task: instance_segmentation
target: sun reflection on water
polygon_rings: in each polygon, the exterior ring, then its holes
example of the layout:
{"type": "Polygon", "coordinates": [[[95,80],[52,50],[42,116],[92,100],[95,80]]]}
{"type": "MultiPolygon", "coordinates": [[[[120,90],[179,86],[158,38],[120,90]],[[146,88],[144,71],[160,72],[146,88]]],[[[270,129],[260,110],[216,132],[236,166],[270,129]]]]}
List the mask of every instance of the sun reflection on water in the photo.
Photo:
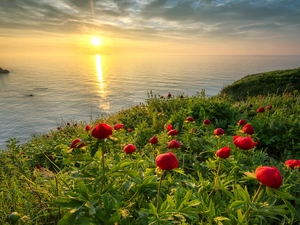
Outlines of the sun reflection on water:
{"type": "Polygon", "coordinates": [[[110,103],[106,100],[106,96],[107,94],[105,88],[105,84],[104,79],[102,65],[101,55],[97,54],[96,53],[95,58],[96,69],[98,81],[99,86],[100,102],[100,108],[104,109],[105,110],[109,110],[110,108],[110,103]]]}

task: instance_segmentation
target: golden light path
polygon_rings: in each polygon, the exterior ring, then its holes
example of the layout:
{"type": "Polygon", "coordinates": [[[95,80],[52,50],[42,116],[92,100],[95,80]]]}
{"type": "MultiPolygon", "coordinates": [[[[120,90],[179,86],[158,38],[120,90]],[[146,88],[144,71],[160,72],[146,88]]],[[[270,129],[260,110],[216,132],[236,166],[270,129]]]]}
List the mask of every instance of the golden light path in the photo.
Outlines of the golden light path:
{"type": "Polygon", "coordinates": [[[108,101],[106,101],[106,94],[107,94],[105,89],[105,85],[103,75],[102,63],[101,56],[102,55],[96,54],[95,57],[96,70],[99,86],[99,93],[101,101],[100,104],[100,108],[105,109],[103,110],[108,110],[110,109],[110,105],[108,101]]]}
{"type": "Polygon", "coordinates": [[[96,63],[96,69],[97,75],[99,82],[101,88],[102,85],[102,89],[104,87],[103,80],[103,76],[102,65],[101,56],[98,54],[95,55],[96,63]]]}

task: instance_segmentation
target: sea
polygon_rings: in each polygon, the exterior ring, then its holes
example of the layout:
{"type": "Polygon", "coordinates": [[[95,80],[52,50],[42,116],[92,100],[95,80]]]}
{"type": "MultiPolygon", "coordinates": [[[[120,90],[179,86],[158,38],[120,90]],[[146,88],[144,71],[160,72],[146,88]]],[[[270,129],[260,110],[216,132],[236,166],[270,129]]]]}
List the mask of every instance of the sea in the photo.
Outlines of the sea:
{"type": "Polygon", "coordinates": [[[46,134],[55,129],[61,124],[69,122],[74,123],[82,122],[88,124],[95,119],[108,116],[119,111],[145,102],[150,92],[164,96],[169,94],[176,95],[193,96],[205,89],[206,96],[213,96],[219,93],[222,88],[247,75],[276,70],[296,68],[300,67],[300,56],[220,56],[178,55],[167,56],[159,55],[144,56],[140,55],[132,56],[98,55],[49,56],[0,56],[0,67],[10,70],[10,74],[0,74],[0,150],[6,148],[7,140],[15,137],[21,144],[27,141],[34,135],[46,134]]]}

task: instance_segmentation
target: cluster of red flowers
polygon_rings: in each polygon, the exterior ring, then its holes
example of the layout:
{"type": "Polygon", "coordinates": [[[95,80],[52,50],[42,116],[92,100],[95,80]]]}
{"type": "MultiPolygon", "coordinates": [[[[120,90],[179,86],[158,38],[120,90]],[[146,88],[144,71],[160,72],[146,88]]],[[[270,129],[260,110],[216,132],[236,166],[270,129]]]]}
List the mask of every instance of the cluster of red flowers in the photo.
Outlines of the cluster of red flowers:
{"type": "MultiPolygon", "coordinates": [[[[257,180],[266,186],[273,188],[279,188],[282,184],[282,177],[279,170],[275,167],[265,166],[259,166],[255,171],[255,173],[257,180]]],[[[255,134],[254,133],[254,128],[251,124],[246,122],[246,121],[242,119],[237,122],[238,126],[243,126],[242,132],[250,136],[243,136],[235,135],[233,138],[233,144],[238,148],[244,150],[249,150],[254,148],[259,143],[253,141],[251,135],[255,134]]],[[[100,140],[108,138],[112,135],[113,129],[117,131],[117,130],[124,129],[124,124],[117,124],[112,127],[104,123],[100,123],[93,127],[93,128],[88,125],[85,127],[86,131],[91,131],[91,136],[100,140]]],[[[163,170],[172,170],[178,167],[179,161],[175,154],[171,151],[158,155],[155,160],[156,166],[163,170]]],[[[225,146],[215,152],[217,157],[225,159],[230,157],[231,150],[229,146],[225,146]]],[[[296,168],[300,168],[300,160],[290,159],[285,162],[286,166],[292,169],[296,168]]],[[[78,138],[76,138],[71,142],[70,148],[80,148],[86,146],[86,144],[78,138]]],[[[178,130],[173,128],[172,124],[167,124],[166,127],[169,136],[174,136],[178,135],[178,130]]],[[[125,153],[130,154],[136,152],[136,146],[133,144],[128,144],[123,149],[125,153]]],[[[181,143],[176,140],[171,140],[168,144],[168,148],[172,150],[173,149],[181,147],[181,143]]],[[[218,136],[224,135],[225,131],[221,128],[216,128],[213,133],[218,136]]],[[[153,135],[153,137],[148,140],[151,145],[156,145],[159,141],[157,137],[153,135]]],[[[193,122],[195,121],[193,117],[190,116],[186,118],[185,122],[193,122]]],[[[203,121],[203,125],[208,125],[212,123],[208,118],[203,121]]],[[[266,110],[261,106],[256,112],[263,112],[266,110]]],[[[268,110],[272,109],[272,105],[266,107],[267,111],[268,110]]],[[[133,130],[129,129],[126,131],[130,132],[133,130]]]]}
{"type": "Polygon", "coordinates": [[[265,107],[267,108],[262,107],[262,106],[258,108],[256,112],[258,113],[262,113],[266,111],[264,110],[271,110],[273,108],[272,105],[268,105],[268,106],[265,107]]]}

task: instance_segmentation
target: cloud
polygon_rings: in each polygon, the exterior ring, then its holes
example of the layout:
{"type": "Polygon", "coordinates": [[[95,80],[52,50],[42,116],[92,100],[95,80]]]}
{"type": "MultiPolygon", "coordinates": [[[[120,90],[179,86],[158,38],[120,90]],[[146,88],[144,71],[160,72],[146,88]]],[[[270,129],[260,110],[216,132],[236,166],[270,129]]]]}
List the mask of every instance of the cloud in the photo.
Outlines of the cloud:
{"type": "Polygon", "coordinates": [[[94,32],[111,37],[134,39],[144,39],[161,40],[165,38],[171,41],[204,39],[217,40],[247,40],[280,39],[286,37],[299,44],[300,26],[300,1],[296,0],[243,0],[239,1],[233,0],[88,0],[0,0],[0,37],[7,35],[8,29],[13,34],[17,35],[17,30],[21,33],[25,31],[58,36],[73,34],[82,34],[94,32]]]}

